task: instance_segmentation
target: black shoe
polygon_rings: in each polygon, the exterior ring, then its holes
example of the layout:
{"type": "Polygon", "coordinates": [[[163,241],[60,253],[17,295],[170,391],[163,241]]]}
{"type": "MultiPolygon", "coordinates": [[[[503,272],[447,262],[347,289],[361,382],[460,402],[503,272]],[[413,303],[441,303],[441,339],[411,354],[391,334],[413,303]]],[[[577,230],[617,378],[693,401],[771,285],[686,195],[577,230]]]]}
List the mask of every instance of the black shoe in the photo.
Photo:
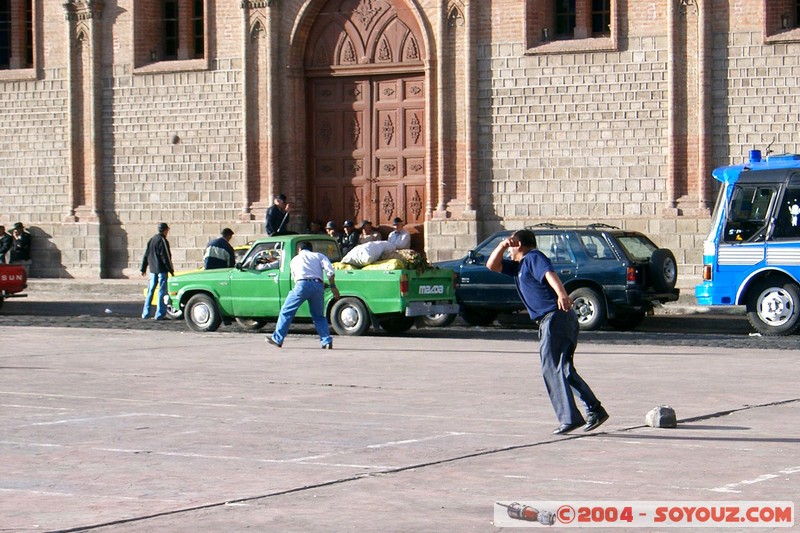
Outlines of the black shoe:
{"type": "Polygon", "coordinates": [[[587,417],[587,423],[583,431],[590,431],[597,428],[605,422],[610,417],[604,408],[600,407],[600,409],[596,411],[589,413],[587,417]]]}
{"type": "Polygon", "coordinates": [[[272,336],[267,336],[266,338],[266,342],[275,346],[278,348],[282,348],[282,343],[279,343],[272,338],[272,336]]]}
{"type": "Polygon", "coordinates": [[[566,434],[582,426],[585,422],[577,422],[579,423],[567,424],[563,424],[553,431],[552,433],[558,435],[566,434]]]}
{"type": "Polygon", "coordinates": [[[321,347],[322,349],[326,349],[331,350],[333,349],[333,342],[326,344],[321,347]]]}

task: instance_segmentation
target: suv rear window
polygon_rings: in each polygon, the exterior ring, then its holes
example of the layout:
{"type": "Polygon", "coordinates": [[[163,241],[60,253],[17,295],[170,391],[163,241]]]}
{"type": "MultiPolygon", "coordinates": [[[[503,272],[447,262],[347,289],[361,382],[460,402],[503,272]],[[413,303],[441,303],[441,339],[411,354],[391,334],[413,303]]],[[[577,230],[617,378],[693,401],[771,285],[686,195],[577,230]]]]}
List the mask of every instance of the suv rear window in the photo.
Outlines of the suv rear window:
{"type": "Polygon", "coordinates": [[[658,247],[644,235],[634,235],[617,235],[617,239],[619,243],[625,250],[628,256],[638,261],[642,261],[649,260],[652,254],[658,247]]]}

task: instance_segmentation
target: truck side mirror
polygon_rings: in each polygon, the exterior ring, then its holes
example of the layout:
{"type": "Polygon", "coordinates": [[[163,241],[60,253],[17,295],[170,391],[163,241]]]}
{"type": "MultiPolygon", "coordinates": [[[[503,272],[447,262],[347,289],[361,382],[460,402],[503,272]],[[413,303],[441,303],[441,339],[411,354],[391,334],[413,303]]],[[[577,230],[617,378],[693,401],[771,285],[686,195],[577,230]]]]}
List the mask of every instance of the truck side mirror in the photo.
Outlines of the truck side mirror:
{"type": "Polygon", "coordinates": [[[243,270],[243,264],[242,262],[238,262],[234,264],[235,269],[236,269],[240,271],[243,270]]]}
{"type": "Polygon", "coordinates": [[[467,253],[466,263],[473,264],[477,262],[477,259],[479,255],[475,250],[469,250],[467,253]]]}

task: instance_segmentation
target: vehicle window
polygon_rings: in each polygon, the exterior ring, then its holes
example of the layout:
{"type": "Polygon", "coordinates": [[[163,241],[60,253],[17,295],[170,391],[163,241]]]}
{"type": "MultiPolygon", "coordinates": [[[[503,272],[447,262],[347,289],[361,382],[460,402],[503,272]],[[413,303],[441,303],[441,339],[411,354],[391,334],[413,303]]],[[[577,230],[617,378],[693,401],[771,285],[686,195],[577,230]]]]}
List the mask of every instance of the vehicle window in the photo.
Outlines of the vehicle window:
{"type": "Polygon", "coordinates": [[[616,259],[616,256],[608,243],[605,239],[598,235],[581,235],[581,241],[585,249],[588,256],[595,259],[616,259]]]}
{"type": "Polygon", "coordinates": [[[537,248],[549,258],[553,262],[572,262],[573,258],[567,242],[563,235],[559,234],[545,233],[537,233],[536,237],[537,241],[537,248]]]}
{"type": "Polygon", "coordinates": [[[617,237],[617,240],[621,246],[626,252],[629,257],[636,260],[648,260],[654,251],[658,248],[652,241],[643,235],[637,235],[621,235],[617,237]]]}
{"type": "Polygon", "coordinates": [[[280,266],[280,262],[282,250],[277,246],[277,243],[263,243],[252,248],[243,262],[243,268],[261,271],[278,269],[280,266]]]}
{"type": "MultiPolygon", "coordinates": [[[[502,240],[508,237],[510,234],[503,234],[495,235],[483,245],[475,249],[474,258],[476,264],[485,264],[492,252],[502,240]]],[[[504,253],[504,259],[510,259],[510,251],[506,250],[504,253]]]]}
{"type": "Polygon", "coordinates": [[[777,239],[796,239],[800,238],[800,187],[795,188],[791,183],[789,187],[784,193],[783,200],[777,209],[775,227],[772,238],[777,239]]]}
{"type": "Polygon", "coordinates": [[[339,249],[335,242],[328,240],[311,240],[312,247],[312,251],[315,252],[321,253],[327,257],[332,262],[337,262],[341,260],[341,257],[339,249]]]}
{"type": "Polygon", "coordinates": [[[754,237],[759,238],[759,230],[765,228],[771,209],[773,200],[776,195],[776,188],[772,186],[747,185],[743,186],[736,185],[732,194],[729,211],[724,233],[724,241],[729,242],[747,241],[754,237]]]}

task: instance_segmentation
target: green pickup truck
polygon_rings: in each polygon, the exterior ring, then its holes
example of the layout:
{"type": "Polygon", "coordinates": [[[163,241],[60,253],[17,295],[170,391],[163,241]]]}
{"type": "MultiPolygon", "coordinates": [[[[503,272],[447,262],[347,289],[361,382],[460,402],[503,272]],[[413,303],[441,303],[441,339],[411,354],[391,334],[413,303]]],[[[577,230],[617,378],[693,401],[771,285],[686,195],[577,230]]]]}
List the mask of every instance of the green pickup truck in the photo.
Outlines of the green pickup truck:
{"type": "MultiPolygon", "coordinates": [[[[181,310],[188,325],[194,331],[209,332],[217,330],[222,323],[229,324],[234,321],[246,329],[256,330],[277,319],[282,305],[293,285],[289,266],[302,240],[311,242],[313,251],[323,253],[334,263],[340,261],[341,254],[336,240],[324,235],[287,235],[257,240],[235,268],[198,271],[169,277],[168,288],[172,309],[181,310]]],[[[334,300],[331,290],[325,289],[326,313],[333,329],[339,335],[358,336],[366,333],[374,323],[390,333],[403,333],[414,325],[415,317],[436,314],[458,312],[454,288],[454,274],[452,270],[434,268],[423,271],[400,269],[396,270],[342,269],[336,271],[336,282],[341,298],[334,300]]],[[[298,319],[310,318],[309,306],[304,302],[297,314],[298,319]]]]}

